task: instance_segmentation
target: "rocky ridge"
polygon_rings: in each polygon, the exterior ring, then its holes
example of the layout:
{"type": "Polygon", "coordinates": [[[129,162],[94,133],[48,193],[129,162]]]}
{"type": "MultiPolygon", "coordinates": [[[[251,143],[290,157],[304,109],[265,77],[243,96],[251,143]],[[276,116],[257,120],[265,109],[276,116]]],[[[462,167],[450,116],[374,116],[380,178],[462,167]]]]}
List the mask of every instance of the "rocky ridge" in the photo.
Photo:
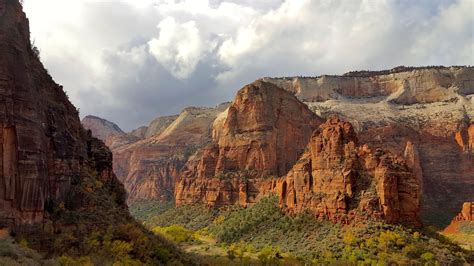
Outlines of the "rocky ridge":
{"type": "Polygon", "coordinates": [[[88,130],[91,130],[93,136],[104,141],[109,137],[117,135],[120,135],[125,134],[116,124],[107,120],[95,116],[87,115],[89,116],[84,117],[81,122],[84,128],[88,130]]]}

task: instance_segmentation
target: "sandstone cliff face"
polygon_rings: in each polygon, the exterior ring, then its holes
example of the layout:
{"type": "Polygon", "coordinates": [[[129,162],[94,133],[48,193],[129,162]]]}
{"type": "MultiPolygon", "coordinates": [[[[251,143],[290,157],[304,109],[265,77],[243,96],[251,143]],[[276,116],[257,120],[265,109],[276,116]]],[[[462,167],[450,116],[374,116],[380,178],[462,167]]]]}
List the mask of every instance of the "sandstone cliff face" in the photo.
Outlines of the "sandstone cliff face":
{"type": "Polygon", "coordinates": [[[295,93],[298,98],[308,104],[313,111],[324,118],[335,112],[353,125],[361,143],[367,143],[374,148],[382,148],[403,157],[409,141],[416,147],[415,164],[420,164],[416,171],[423,180],[423,217],[427,223],[445,226],[456,213],[459,205],[468,200],[474,189],[474,158],[472,154],[472,126],[474,119],[474,67],[435,67],[431,68],[397,68],[389,71],[373,72],[354,72],[339,76],[324,76],[316,78],[281,78],[277,79],[267,78],[263,79],[295,93]],[[441,214],[438,209],[444,210],[441,214]]]}
{"type": "Polygon", "coordinates": [[[332,220],[339,221],[351,218],[365,213],[373,217],[379,217],[391,223],[401,223],[420,226],[419,210],[420,212],[421,185],[420,181],[407,164],[405,159],[386,152],[380,149],[372,150],[366,145],[358,147],[358,140],[351,124],[341,121],[337,118],[331,118],[314,133],[309,144],[309,150],[294,167],[285,178],[278,182],[277,189],[280,196],[281,204],[290,210],[298,212],[308,209],[312,210],[316,216],[327,217],[332,220]]]}
{"type": "Polygon", "coordinates": [[[228,109],[225,120],[221,129],[214,128],[215,136],[214,140],[219,148],[215,164],[215,171],[208,171],[198,177],[210,177],[228,172],[244,170],[258,172],[258,177],[273,175],[282,175],[286,173],[297,159],[306,145],[312,131],[323,121],[296,99],[293,95],[271,84],[258,81],[247,86],[239,91],[233,103],[228,109]]]}
{"type": "Polygon", "coordinates": [[[19,238],[28,240],[28,246],[45,253],[49,257],[65,255],[70,256],[88,256],[97,258],[107,264],[120,263],[97,236],[109,235],[109,241],[119,239],[121,243],[130,247],[129,251],[124,251],[129,260],[139,264],[160,265],[173,259],[178,260],[181,255],[170,245],[151,235],[130,216],[125,203],[126,193],[123,186],[117,179],[112,170],[112,154],[102,141],[92,137],[90,131],[86,131],[81,125],[77,110],[69,101],[61,86],[54,82],[42,65],[34,48],[30,45],[28,22],[20,4],[17,0],[0,0],[0,73],[0,228],[8,227],[19,238]],[[94,248],[83,244],[94,238],[94,248]]]}
{"type": "Polygon", "coordinates": [[[89,115],[85,117],[84,117],[82,121],[81,122],[84,128],[90,130],[91,130],[93,136],[105,142],[107,138],[111,136],[124,134],[124,133],[116,124],[104,119],[94,116],[89,115]]]}
{"type": "MultiPolygon", "coordinates": [[[[41,222],[48,216],[45,206],[52,202],[65,202],[74,183],[84,178],[95,178],[109,188],[108,193],[115,193],[118,201],[109,203],[123,206],[125,215],[124,199],[125,193],[112,171],[112,155],[101,141],[91,137],[81,125],[77,110],[69,101],[61,86],[55,83],[43,67],[30,44],[28,22],[17,1],[2,1],[5,8],[4,13],[0,15],[0,139],[2,144],[0,148],[0,219],[7,224],[27,224],[41,222]],[[91,171],[95,173],[94,177],[90,176],[91,171]]],[[[87,208],[87,204],[81,207],[87,208]]]]}
{"type": "Polygon", "coordinates": [[[473,68],[463,67],[441,68],[405,68],[401,67],[389,71],[375,72],[356,72],[348,73],[342,76],[323,76],[314,78],[310,77],[280,78],[263,78],[262,80],[273,83],[289,91],[294,92],[297,97],[305,102],[323,102],[328,100],[350,98],[365,98],[382,97],[392,102],[399,104],[432,103],[450,100],[457,97],[457,95],[467,95],[474,94],[474,83],[470,78],[474,73],[473,68]]]}
{"type": "Polygon", "coordinates": [[[255,179],[267,177],[284,175],[290,169],[304,149],[313,131],[322,121],[303,104],[291,94],[278,87],[268,83],[258,81],[244,87],[240,90],[231,106],[217,118],[213,125],[213,142],[189,160],[184,173],[175,190],[175,199],[177,204],[201,202],[214,206],[219,206],[237,203],[244,205],[255,202],[258,192],[262,182],[248,182],[247,179],[255,179]]]}
{"type": "Polygon", "coordinates": [[[150,137],[135,141],[128,136],[122,136],[107,140],[114,154],[114,170],[118,177],[124,184],[129,194],[128,201],[151,200],[159,200],[168,201],[173,199],[175,185],[188,158],[200,147],[210,141],[212,123],[218,115],[226,109],[228,105],[221,105],[215,108],[187,108],[173,121],[169,124],[167,123],[174,117],[166,117],[162,119],[155,119],[148,128],[154,128],[150,137]],[[156,128],[168,124],[164,130],[156,128]]]}
{"type": "MultiPolygon", "coordinates": [[[[383,219],[390,223],[401,223],[416,226],[421,225],[420,215],[421,181],[406,161],[416,161],[411,153],[405,159],[379,149],[371,150],[367,145],[359,146],[357,137],[351,124],[340,121],[337,117],[330,119],[312,134],[307,149],[284,177],[265,178],[258,174],[261,169],[253,169],[256,173],[245,171],[236,171],[218,178],[205,174],[216,166],[217,147],[204,149],[197,164],[188,163],[188,168],[195,169],[186,173],[186,177],[179,182],[176,188],[176,201],[178,205],[198,202],[217,207],[233,204],[247,206],[254,203],[262,197],[270,193],[279,194],[281,206],[291,213],[310,211],[317,217],[330,219],[335,222],[347,223],[356,218],[370,217],[383,219]]],[[[413,144],[408,144],[409,153],[414,150],[413,144]]]]}
{"type": "Polygon", "coordinates": [[[157,135],[161,134],[164,130],[180,116],[178,115],[174,115],[172,116],[161,116],[154,119],[148,126],[145,133],[144,134],[143,138],[148,138],[157,135]]]}

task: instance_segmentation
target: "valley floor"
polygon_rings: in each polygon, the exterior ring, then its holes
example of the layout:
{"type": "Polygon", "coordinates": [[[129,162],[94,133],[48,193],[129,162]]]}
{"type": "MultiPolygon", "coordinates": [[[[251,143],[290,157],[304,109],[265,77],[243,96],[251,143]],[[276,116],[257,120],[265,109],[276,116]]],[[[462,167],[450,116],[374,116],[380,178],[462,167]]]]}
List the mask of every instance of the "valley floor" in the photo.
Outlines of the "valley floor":
{"type": "Polygon", "coordinates": [[[385,265],[389,264],[458,265],[473,263],[473,252],[454,244],[447,238],[429,229],[418,230],[385,224],[378,221],[368,221],[346,226],[316,220],[308,214],[293,216],[285,215],[277,205],[277,197],[269,197],[249,208],[232,207],[219,210],[211,209],[201,205],[192,205],[176,207],[169,203],[151,202],[134,203],[130,207],[131,213],[155,233],[165,237],[175,243],[189,254],[195,255],[197,263],[207,265],[329,265],[338,264],[385,265]]]}

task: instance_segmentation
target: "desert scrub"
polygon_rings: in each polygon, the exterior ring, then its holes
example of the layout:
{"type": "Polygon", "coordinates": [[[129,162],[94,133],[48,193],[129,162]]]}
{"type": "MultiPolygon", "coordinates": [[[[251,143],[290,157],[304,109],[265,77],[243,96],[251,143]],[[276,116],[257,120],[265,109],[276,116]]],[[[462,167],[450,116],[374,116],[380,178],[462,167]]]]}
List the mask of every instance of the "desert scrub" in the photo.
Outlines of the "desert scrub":
{"type": "Polygon", "coordinates": [[[157,226],[164,227],[175,225],[179,225],[191,230],[196,231],[205,227],[212,223],[219,213],[219,210],[206,207],[207,206],[195,204],[197,205],[186,205],[172,208],[164,212],[149,219],[145,224],[148,228],[153,228],[157,226]]]}

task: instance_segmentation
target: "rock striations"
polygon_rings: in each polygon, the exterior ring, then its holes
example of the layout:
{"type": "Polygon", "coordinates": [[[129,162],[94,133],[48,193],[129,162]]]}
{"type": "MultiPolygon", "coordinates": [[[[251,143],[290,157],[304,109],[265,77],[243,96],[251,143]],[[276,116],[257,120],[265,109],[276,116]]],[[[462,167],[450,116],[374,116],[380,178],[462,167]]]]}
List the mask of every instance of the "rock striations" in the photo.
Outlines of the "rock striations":
{"type": "Polygon", "coordinates": [[[238,202],[243,205],[255,202],[255,197],[258,190],[258,185],[251,182],[246,182],[247,179],[254,179],[283,175],[290,169],[304,149],[313,131],[322,121],[294,96],[272,84],[258,81],[241,88],[232,104],[224,114],[214,123],[212,143],[196,154],[189,161],[181,179],[177,185],[175,192],[175,199],[177,204],[201,202],[214,206],[219,206],[231,204],[238,202]]]}
{"type": "Polygon", "coordinates": [[[382,218],[391,223],[404,223],[417,226],[421,224],[419,215],[421,192],[421,180],[408,165],[405,159],[381,150],[371,151],[367,145],[359,146],[356,134],[351,124],[332,117],[325,123],[292,95],[280,88],[265,82],[258,81],[245,87],[239,91],[224,120],[221,129],[215,129],[214,142],[188,162],[186,171],[176,187],[175,194],[176,204],[204,203],[211,206],[222,206],[232,204],[249,205],[269,193],[277,193],[280,197],[281,206],[292,212],[312,211],[315,216],[342,222],[346,222],[362,213],[382,218]]]}
{"type": "Polygon", "coordinates": [[[218,115],[226,109],[229,104],[225,104],[212,108],[203,108],[193,107],[184,109],[181,114],[171,121],[173,117],[167,117],[155,119],[148,128],[152,128],[154,133],[149,133],[149,137],[141,139],[129,134],[107,139],[107,143],[114,153],[114,170],[118,177],[124,184],[129,194],[128,201],[151,200],[162,200],[167,201],[173,199],[175,185],[188,158],[198,149],[210,140],[212,124],[218,115]]]}
{"type": "Polygon", "coordinates": [[[0,36],[0,121],[1,125],[0,136],[2,144],[0,152],[1,157],[0,194],[0,218],[8,224],[29,224],[43,221],[46,215],[45,206],[52,201],[64,202],[68,196],[72,183],[94,171],[102,183],[110,185],[110,192],[118,195],[118,204],[123,204],[124,191],[112,171],[112,156],[100,141],[93,138],[82,128],[76,109],[69,101],[61,86],[57,85],[51,78],[43,67],[30,43],[28,22],[17,1],[6,1],[5,12],[0,18],[1,31],[0,36]]]}
{"type": "Polygon", "coordinates": [[[319,115],[325,118],[332,114],[337,114],[353,125],[361,143],[368,143],[371,147],[384,149],[403,157],[409,141],[415,148],[413,162],[418,165],[416,172],[423,180],[423,199],[422,212],[425,222],[444,227],[457,212],[458,207],[462,202],[472,200],[470,196],[474,190],[474,157],[472,153],[474,110],[474,67],[425,67],[415,68],[399,67],[391,70],[375,72],[368,71],[348,73],[342,76],[301,77],[287,78],[267,78],[261,79],[276,84],[293,93],[319,115]],[[444,209],[441,214],[438,209],[444,209]]]}
{"type": "Polygon", "coordinates": [[[368,214],[373,217],[380,217],[391,223],[402,223],[416,226],[420,226],[420,217],[421,181],[404,159],[379,149],[371,150],[367,145],[359,146],[357,137],[351,124],[347,122],[343,122],[336,117],[330,117],[313,135],[308,146],[308,150],[285,177],[277,181],[277,186],[276,190],[280,196],[280,203],[291,211],[299,212],[311,209],[316,216],[327,217],[332,220],[345,222],[362,214],[368,214]]]}

